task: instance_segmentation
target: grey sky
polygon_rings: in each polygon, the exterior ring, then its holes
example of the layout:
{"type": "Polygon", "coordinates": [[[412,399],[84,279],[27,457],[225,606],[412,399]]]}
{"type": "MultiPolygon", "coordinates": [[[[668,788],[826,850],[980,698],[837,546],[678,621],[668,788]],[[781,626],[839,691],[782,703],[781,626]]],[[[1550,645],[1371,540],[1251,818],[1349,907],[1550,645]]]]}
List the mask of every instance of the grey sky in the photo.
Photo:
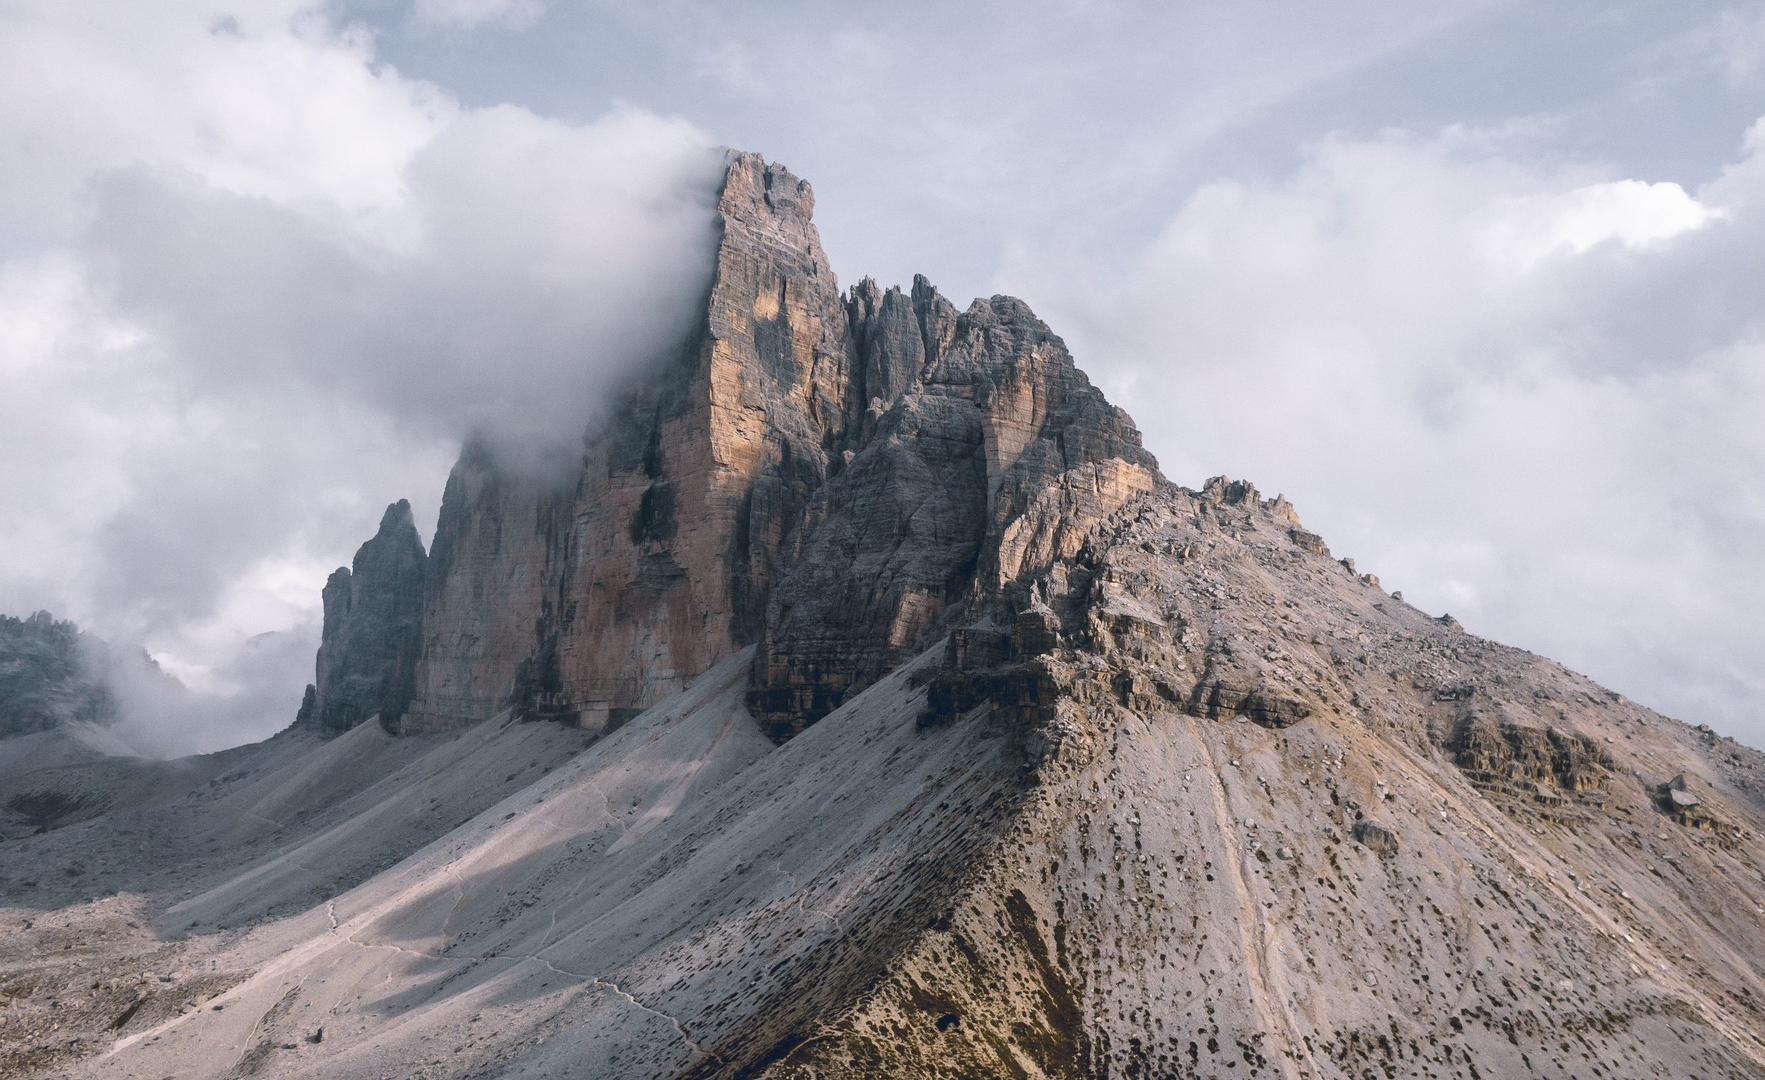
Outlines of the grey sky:
{"type": "Polygon", "coordinates": [[[825,244],[843,281],[929,274],[955,301],[1002,290],[1027,298],[1141,426],[1172,478],[1192,485],[1220,471],[1284,492],[1334,547],[1429,611],[1451,610],[1473,631],[1549,654],[1659,709],[1765,743],[1765,343],[1765,159],[1765,5],[1674,3],[1032,3],[857,5],[519,0],[171,0],[122,8],[92,0],[27,0],[0,12],[0,456],[0,611],[47,606],[117,637],[139,637],[174,671],[235,709],[189,745],[258,736],[284,723],[297,701],[321,583],[400,496],[430,522],[456,439],[471,424],[592,410],[600,378],[667,339],[701,272],[706,161],[717,143],[761,151],[812,180],[825,244]]]}
{"type": "Polygon", "coordinates": [[[1366,137],[1393,127],[1429,132],[1452,126],[1530,128],[1535,160],[1600,161],[1619,173],[1693,184],[1709,179],[1732,157],[1741,132],[1765,110],[1757,9],[1665,3],[1557,3],[1129,4],[1072,0],[1007,4],[551,3],[518,28],[491,23],[470,30],[400,17],[407,7],[364,0],[341,10],[379,20],[381,53],[408,73],[435,79],[470,103],[518,101],[550,115],[586,119],[622,101],[688,117],[728,143],[762,148],[816,182],[824,237],[842,259],[891,280],[926,271],[964,296],[991,288],[1006,237],[1070,234],[1111,249],[1129,245],[1199,182],[1284,174],[1326,133],[1366,137]]]}

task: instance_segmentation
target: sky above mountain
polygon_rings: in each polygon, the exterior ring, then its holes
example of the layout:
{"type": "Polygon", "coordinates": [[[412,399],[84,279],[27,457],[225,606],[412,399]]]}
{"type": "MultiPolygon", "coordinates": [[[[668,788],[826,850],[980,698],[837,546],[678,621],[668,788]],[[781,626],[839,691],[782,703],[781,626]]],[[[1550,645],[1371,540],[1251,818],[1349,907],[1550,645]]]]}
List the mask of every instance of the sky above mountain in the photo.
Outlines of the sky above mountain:
{"type": "Polygon", "coordinates": [[[293,716],[316,643],[318,588],[400,496],[428,526],[460,437],[487,426],[543,450],[593,416],[609,378],[674,344],[704,283],[719,146],[758,150],[813,181],[825,246],[844,280],[931,277],[953,300],[1005,291],[1029,300],[1109,394],[1136,417],[1171,479],[1193,486],[1221,472],[1288,495],[1311,529],[1428,612],[1450,611],[1471,631],[1548,654],[1655,708],[1765,745],[1765,16],[1761,3],[1027,3],[954,5],[532,0],[174,0],[118,6],[90,0],[18,0],[0,14],[0,612],[51,609],[114,640],[138,640],[211,703],[162,746],[205,749],[268,734],[293,716]]]}

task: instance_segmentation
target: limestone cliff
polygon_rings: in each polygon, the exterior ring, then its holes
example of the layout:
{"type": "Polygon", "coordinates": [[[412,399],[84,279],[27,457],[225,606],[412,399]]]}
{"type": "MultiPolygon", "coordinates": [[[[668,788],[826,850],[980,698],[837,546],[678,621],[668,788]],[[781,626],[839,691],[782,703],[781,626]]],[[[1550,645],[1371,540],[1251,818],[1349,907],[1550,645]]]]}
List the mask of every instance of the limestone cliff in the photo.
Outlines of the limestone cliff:
{"type": "Polygon", "coordinates": [[[862,359],[866,384],[897,393],[893,400],[870,396],[848,465],[818,493],[800,557],[773,593],[749,706],[776,737],[791,735],[914,654],[947,627],[953,611],[971,616],[1027,598],[1027,581],[1075,551],[1089,525],[1152,484],[1158,472],[1128,416],[1110,405],[1075,367],[1063,343],[1021,302],[1006,296],[977,301],[960,316],[920,277],[909,302],[897,289],[880,295],[869,280],[853,291],[854,349],[862,359]]]}
{"type": "Polygon", "coordinates": [[[426,557],[407,501],[401,500],[386,509],[376,535],[359,547],[351,568],[339,568],[330,577],[323,592],[324,619],[314,685],[310,687],[297,722],[310,723],[331,731],[342,731],[376,715],[386,724],[398,719],[411,697],[411,682],[419,644],[426,557]]]}
{"type": "Polygon", "coordinates": [[[140,646],[124,647],[106,641],[44,610],[23,618],[0,615],[0,739],[73,727],[85,729],[82,738],[96,738],[104,753],[133,753],[114,732],[99,737],[95,730],[114,727],[149,697],[175,710],[185,687],[140,646]]]}
{"type": "Polygon", "coordinates": [[[451,729],[510,707],[607,731],[740,648],[759,641],[750,700],[775,738],[799,731],[942,632],[952,608],[979,609],[1073,550],[1088,523],[1150,485],[1157,472],[1130,421],[1087,383],[1062,344],[1019,300],[994,296],[960,314],[921,277],[909,295],[865,280],[844,296],[819,245],[809,185],[755,155],[732,154],[718,202],[721,232],[699,332],[674,355],[624,384],[607,423],[590,431],[574,475],[538,478],[502,464],[486,442],[468,444],[447,485],[424,592],[421,653],[400,731],[451,729]]]}
{"type": "Polygon", "coordinates": [[[52,729],[72,720],[108,724],[116,719],[116,704],[110,691],[91,669],[87,640],[72,621],[57,620],[44,610],[23,619],[0,615],[0,738],[52,729]]]}
{"type": "Polygon", "coordinates": [[[810,219],[813,200],[807,183],[753,155],[734,155],[727,170],[718,206],[722,230],[700,330],[677,356],[626,384],[606,426],[590,433],[576,476],[536,481],[502,467],[482,443],[468,447],[447,486],[426,595],[422,656],[406,730],[445,728],[488,716],[510,703],[527,715],[563,718],[595,729],[614,726],[753,639],[787,538],[825,475],[845,421],[848,366],[845,309],[810,219]]]}

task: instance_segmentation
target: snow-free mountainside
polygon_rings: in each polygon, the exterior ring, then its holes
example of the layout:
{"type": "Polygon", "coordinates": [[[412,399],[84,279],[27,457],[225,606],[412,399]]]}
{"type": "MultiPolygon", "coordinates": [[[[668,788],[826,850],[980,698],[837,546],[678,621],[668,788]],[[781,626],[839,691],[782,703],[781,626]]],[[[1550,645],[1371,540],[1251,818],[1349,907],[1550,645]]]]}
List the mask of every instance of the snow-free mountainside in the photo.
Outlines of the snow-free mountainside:
{"type": "Polygon", "coordinates": [[[325,629],[313,683],[292,727],[265,743],[170,763],[76,753],[47,725],[0,741],[0,798],[64,811],[9,823],[0,862],[0,1077],[730,1077],[1765,1077],[1765,755],[1642,708],[1540,657],[1483,640],[1413,607],[1328,551],[1285,500],[1219,477],[1192,491],[1163,478],[1129,418],[1086,381],[1056,336],[1018,300],[996,296],[958,312],[921,278],[909,291],[838,287],[815,236],[808,185],[756,156],[733,154],[719,199],[722,234],[698,335],[632,378],[571,469],[544,473],[500,462],[494,440],[464,448],[427,552],[403,502],[324,591],[325,629]]]}

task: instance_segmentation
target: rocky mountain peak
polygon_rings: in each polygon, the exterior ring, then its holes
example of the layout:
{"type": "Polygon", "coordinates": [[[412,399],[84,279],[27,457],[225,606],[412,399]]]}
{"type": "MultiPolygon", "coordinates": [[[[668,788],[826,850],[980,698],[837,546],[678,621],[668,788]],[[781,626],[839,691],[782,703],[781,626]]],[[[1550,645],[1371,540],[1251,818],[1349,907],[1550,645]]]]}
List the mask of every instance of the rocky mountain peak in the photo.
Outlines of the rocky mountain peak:
{"type": "Polygon", "coordinates": [[[0,738],[55,728],[69,722],[113,723],[117,716],[117,703],[103,676],[102,664],[92,663],[108,649],[86,636],[72,621],[60,620],[44,610],[23,618],[0,615],[0,738]]]}
{"type": "Polygon", "coordinates": [[[409,704],[419,643],[426,557],[408,501],[401,499],[386,508],[375,536],[360,546],[350,567],[339,567],[328,579],[323,592],[323,627],[314,683],[309,687],[296,721],[339,732],[377,715],[385,725],[395,723],[409,704]]]}
{"type": "Polygon", "coordinates": [[[411,701],[395,731],[458,729],[450,738],[401,739],[366,723],[325,741],[308,725],[214,763],[171,811],[26,837],[0,859],[0,889],[20,898],[83,888],[63,868],[84,864],[105,881],[71,954],[72,921],[15,938],[26,1003],[0,1017],[90,1076],[910,1077],[1760,1076],[1765,1073],[1764,754],[1646,710],[1539,656],[1488,641],[1404,602],[1304,528],[1288,500],[1221,476],[1192,491],[1164,480],[1130,419],[1088,382],[1058,337],[1019,300],[992,296],[958,311],[922,278],[905,291],[864,280],[842,294],[819,251],[806,184],[750,155],[733,155],[721,194],[723,231],[697,336],[627,383],[572,474],[539,478],[500,465],[490,443],[469,443],[449,480],[428,560],[399,506],[327,590],[327,634],[308,720],[394,716],[409,650],[411,701]],[[164,932],[126,936],[115,882],[140,888],[139,849],[156,851],[164,932]],[[105,999],[90,960],[108,949],[123,972],[166,963],[170,988],[105,999]],[[569,723],[473,723],[508,713],[569,723]]]}
{"type": "MultiPolygon", "coordinates": [[[[542,480],[500,467],[487,443],[469,443],[450,477],[422,590],[419,642],[403,709],[404,676],[388,677],[384,702],[337,643],[358,587],[347,573],[327,585],[327,645],[307,715],[362,718],[373,708],[403,731],[449,729],[505,708],[607,731],[738,649],[757,642],[752,701],[776,738],[799,731],[947,628],[959,612],[983,606],[1073,550],[1092,519],[1155,482],[1156,467],[1128,416],[1109,405],[1077,369],[1061,340],[1018,299],[995,295],[959,312],[921,275],[906,292],[865,279],[843,293],[820,247],[809,184],[755,154],[731,154],[717,202],[721,229],[699,333],[675,355],[620,386],[611,421],[589,433],[578,472],[542,480]]],[[[362,662],[377,672],[407,648],[382,643],[362,662]]]]}

